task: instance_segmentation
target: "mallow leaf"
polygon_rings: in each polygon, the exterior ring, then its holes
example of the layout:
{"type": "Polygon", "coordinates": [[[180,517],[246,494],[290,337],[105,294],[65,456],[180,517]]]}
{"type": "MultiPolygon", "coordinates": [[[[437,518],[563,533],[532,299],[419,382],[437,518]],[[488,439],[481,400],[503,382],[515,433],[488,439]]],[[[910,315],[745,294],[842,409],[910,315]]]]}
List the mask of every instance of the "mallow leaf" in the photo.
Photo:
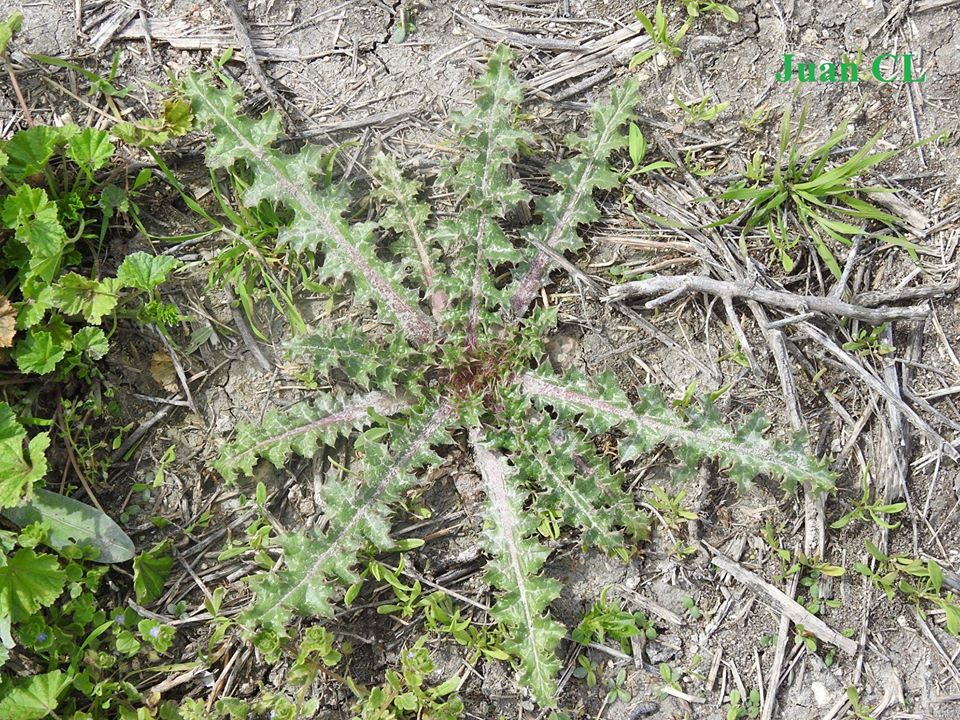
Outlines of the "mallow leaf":
{"type": "Polygon", "coordinates": [[[27,444],[26,455],[24,451],[24,444],[27,438],[27,431],[18,421],[13,411],[7,403],[0,403],[0,508],[8,508],[18,504],[24,497],[29,495],[33,485],[41,480],[46,473],[47,467],[45,452],[51,442],[48,433],[38,433],[27,444]]]}
{"type": "Polygon", "coordinates": [[[71,137],[67,144],[66,150],[67,156],[86,172],[92,172],[101,168],[107,163],[114,153],[115,147],[111,141],[108,134],[104,131],[88,127],[71,137]]]}
{"type": "Polygon", "coordinates": [[[175,258],[161,255],[151,255],[145,252],[139,251],[124,259],[117,271],[117,280],[125,287],[129,287],[147,291],[151,290],[165,282],[169,273],[179,267],[183,263],[175,258]]]}
{"type": "Polygon", "coordinates": [[[121,283],[117,278],[107,278],[100,280],[91,279],[72,272],[62,275],[54,288],[53,299],[55,305],[68,315],[82,315],[85,321],[91,324],[99,324],[104,316],[112,312],[118,302],[121,283]]]}
{"type": "Polygon", "coordinates": [[[72,681],[71,675],[60,670],[54,670],[50,672],[35,675],[19,680],[0,701],[0,716],[6,720],[42,720],[49,717],[55,717],[54,713],[59,705],[59,698],[72,681]]]}
{"type": "Polygon", "coordinates": [[[25,340],[18,343],[12,352],[12,356],[21,372],[44,375],[53,371],[58,363],[66,354],[65,348],[55,342],[51,333],[45,330],[35,330],[28,335],[25,340]]]}
{"type": "Polygon", "coordinates": [[[59,129],[42,125],[37,126],[16,132],[11,139],[1,146],[8,158],[7,166],[3,170],[9,180],[19,181],[42,171],[51,158],[62,135],[59,129]]]}

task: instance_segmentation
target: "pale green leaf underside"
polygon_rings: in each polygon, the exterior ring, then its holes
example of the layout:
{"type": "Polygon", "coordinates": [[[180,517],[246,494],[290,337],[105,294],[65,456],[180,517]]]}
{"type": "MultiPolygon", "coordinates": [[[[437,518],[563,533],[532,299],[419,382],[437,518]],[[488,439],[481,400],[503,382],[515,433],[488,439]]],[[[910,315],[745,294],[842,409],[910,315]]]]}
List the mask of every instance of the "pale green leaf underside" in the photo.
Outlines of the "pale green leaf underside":
{"type": "Polygon", "coordinates": [[[525,375],[519,381],[521,389],[539,405],[548,405],[571,416],[576,414],[580,423],[592,433],[600,433],[617,426],[627,435],[621,445],[621,459],[630,460],[662,443],[671,447],[683,464],[682,470],[692,472],[701,457],[718,457],[728,474],[744,488],[758,475],[765,474],[782,479],[789,485],[805,484],[819,492],[833,489],[833,475],[825,465],[806,452],[801,437],[796,437],[790,445],[764,437],[766,422],[758,414],[739,427],[730,428],[720,422],[713,411],[708,409],[687,419],[680,417],[663,399],[656,388],[648,388],[638,407],[633,407],[610,376],[601,376],[594,384],[575,374],[561,379],[545,370],[525,375]]]}
{"type": "Polygon", "coordinates": [[[323,277],[334,279],[348,273],[352,278],[359,298],[371,300],[394,320],[413,344],[426,344],[433,338],[435,330],[432,321],[419,309],[419,298],[402,284],[403,274],[400,268],[377,258],[371,225],[367,223],[352,224],[343,218],[348,204],[342,193],[335,190],[319,191],[316,178],[323,172],[323,149],[309,145],[295,154],[286,154],[272,147],[282,131],[276,113],[270,112],[257,120],[244,116],[237,105],[238,89],[232,85],[226,89],[217,89],[210,75],[191,74],[185,79],[184,86],[198,120],[212,126],[216,140],[207,150],[207,163],[213,167],[229,167],[241,159],[251,168],[255,177],[243,201],[252,206],[264,199],[285,205],[293,211],[294,219],[290,226],[281,229],[279,241],[299,252],[319,249],[325,251],[323,277]]]}
{"type": "Polygon", "coordinates": [[[257,593],[256,601],[240,618],[249,627],[264,627],[282,634],[292,614],[329,616],[333,612],[329,602],[336,592],[335,579],[347,584],[357,578],[354,569],[357,552],[365,542],[384,549],[389,545],[390,503],[398,501],[400,492],[416,482],[413,471],[427,462],[437,460],[431,449],[432,445],[451,440],[446,430],[454,414],[450,404],[444,404],[430,412],[424,414],[391,436],[389,446],[371,442],[357,442],[357,448],[362,453],[361,468],[341,478],[327,478],[323,488],[325,529],[321,532],[287,534],[283,540],[285,567],[278,573],[254,578],[251,583],[257,593]]]}

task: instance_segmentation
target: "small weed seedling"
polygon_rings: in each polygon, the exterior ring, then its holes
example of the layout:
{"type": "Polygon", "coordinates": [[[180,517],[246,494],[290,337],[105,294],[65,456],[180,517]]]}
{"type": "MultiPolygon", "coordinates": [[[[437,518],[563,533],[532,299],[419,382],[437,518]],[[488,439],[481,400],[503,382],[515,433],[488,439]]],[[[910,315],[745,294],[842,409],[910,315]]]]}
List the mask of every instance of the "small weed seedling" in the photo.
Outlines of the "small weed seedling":
{"type": "Polygon", "coordinates": [[[725,718],[727,720],[753,720],[759,717],[761,711],[760,694],[756,688],[750,690],[749,695],[745,698],[741,698],[741,693],[737,690],[733,690],[729,693],[728,702],[728,706],[725,718]]]}
{"type": "Polygon", "coordinates": [[[642,51],[634,55],[629,64],[630,69],[637,67],[662,53],[673,58],[678,57],[683,53],[679,45],[692,25],[692,16],[688,17],[676,33],[671,33],[668,26],[668,19],[662,5],[662,0],[658,0],[652,19],[640,10],[635,12],[636,17],[653,43],[653,47],[642,51]]]}
{"type": "Polygon", "coordinates": [[[626,653],[631,653],[630,638],[642,636],[648,639],[656,639],[657,631],[643,613],[637,612],[630,613],[605,600],[608,587],[601,592],[599,599],[583,617],[571,636],[574,641],[585,645],[592,643],[603,643],[608,637],[619,643],[622,651],[626,653]]]}
{"type": "MultiPolygon", "coordinates": [[[[738,429],[725,426],[709,403],[676,412],[654,388],[640,389],[633,403],[610,375],[556,374],[546,360],[544,339],[556,323],[556,310],[532,306],[551,268],[551,253],[574,252],[584,245],[577,228],[600,218],[593,191],[620,185],[608,158],[627,149],[626,127],[638,98],[636,84],[630,81],[594,109],[592,126],[583,137],[569,136],[569,155],[550,167],[555,192],[534,199],[510,171],[521,147],[533,147],[532,137],[518,124],[521,91],[503,47],[496,49],[481,80],[475,107],[455,116],[458,157],[440,172],[435,190],[458,204],[440,214],[425,201],[422,183],[406,177],[394,158],[382,155],[373,161],[372,221],[355,221],[347,186],[318,179],[327,151],[308,144],[292,155],[273,146],[282,133],[279,117],[271,111],[256,120],[238,113],[239,87],[207,75],[189,75],[184,84],[198,119],[214,130],[206,161],[222,171],[242,162],[250,172],[245,204],[282,203],[290,220],[278,229],[277,242],[295,253],[316,254],[319,280],[348,292],[366,308],[373,306],[380,321],[362,327],[343,322],[296,339],[290,353],[309,360],[330,391],[238,427],[235,437],[222,448],[214,466],[228,482],[252,473],[261,457],[281,468],[293,454],[312,458],[320,446],[350,440],[351,467],[334,466],[322,483],[323,522],[282,536],[284,568],[251,579],[257,599],[238,619],[256,639],[286,637],[293,614],[331,616],[341,588],[358,582],[358,553],[395,548],[389,532],[391,514],[441,460],[439,450],[459,444],[468,449],[485,493],[479,544],[489,558],[485,577],[495,594],[490,614],[503,636],[499,648],[515,662],[521,680],[541,706],[553,706],[560,660],[555,651],[566,629],[548,613],[563,586],[541,571],[552,553],[537,533],[547,509],[565,529],[579,530],[582,544],[617,555],[648,534],[648,522],[592,438],[615,431],[620,439],[618,463],[630,462],[662,443],[677,450],[677,473],[686,478],[704,456],[719,456],[721,467],[743,487],[760,473],[823,490],[833,487],[831,472],[805,451],[801,437],[788,444],[765,437],[766,423],[757,416],[738,429]],[[535,221],[518,231],[503,221],[517,203],[532,203],[535,221]]],[[[418,703],[450,703],[452,685],[425,698],[400,678],[362,701],[369,709],[400,701],[406,713],[418,703]]]]}
{"type": "Polygon", "coordinates": [[[692,19],[712,12],[718,13],[728,22],[735,23],[739,21],[739,15],[733,8],[728,5],[712,0],[689,0],[685,6],[688,14],[692,19]]]}
{"type": "Polygon", "coordinates": [[[677,532],[686,521],[699,519],[697,514],[687,509],[683,503],[686,496],[686,491],[682,489],[678,491],[676,495],[670,495],[661,485],[656,485],[651,488],[651,495],[646,499],[650,506],[658,511],[666,526],[677,532]]]}
{"type": "Polygon", "coordinates": [[[854,569],[868,578],[874,586],[883,591],[891,601],[898,593],[915,605],[922,618],[926,616],[924,604],[932,604],[944,612],[947,632],[955,636],[960,635],[960,602],[952,592],[943,590],[943,573],[937,562],[931,559],[926,561],[901,555],[886,556],[872,543],[866,540],[866,549],[876,563],[876,571],[862,563],[855,563],[854,569]]]}
{"type": "Polygon", "coordinates": [[[745,206],[726,217],[718,225],[742,221],[743,234],[756,227],[765,228],[783,269],[790,273],[795,267],[795,250],[802,236],[807,238],[835,278],[840,278],[840,268],[828,241],[849,245],[855,236],[864,235],[904,249],[915,259],[915,244],[895,233],[899,218],[881,210],[863,197],[890,190],[882,187],[861,185],[859,181],[869,169],[910,149],[937,139],[929,138],[901,149],[873,152],[880,138],[878,133],[846,160],[835,166],[828,165],[831,153],[848,135],[847,122],[843,120],[828,139],[807,155],[802,152],[800,137],[805,127],[809,107],[805,105],[793,130],[790,108],[785,111],[781,121],[778,154],[770,167],[757,152],[748,166],[743,179],[730,186],[719,198],[723,200],[745,201],[745,206]],[[884,227],[883,233],[868,230],[870,224],[884,227]]]}
{"type": "Polygon", "coordinates": [[[880,498],[871,502],[870,497],[870,491],[867,480],[867,474],[863,473],[861,480],[862,493],[858,502],[854,505],[853,509],[831,524],[831,528],[839,530],[855,520],[866,522],[871,521],[879,528],[893,530],[899,527],[900,523],[889,523],[884,516],[895,514],[903,511],[906,507],[906,502],[899,502],[885,505],[880,498]]]}
{"type": "Polygon", "coordinates": [[[854,353],[861,357],[873,356],[878,358],[888,354],[894,352],[895,348],[885,344],[881,338],[886,328],[885,324],[871,329],[865,328],[860,328],[854,339],[843,343],[842,348],[847,351],[854,353]]]}
{"type": "Polygon", "coordinates": [[[692,125],[702,122],[709,122],[715,119],[721,113],[729,107],[729,103],[725,102],[714,103],[709,96],[705,96],[698,101],[693,101],[689,104],[684,102],[680,97],[674,94],[673,99],[675,105],[683,111],[687,124],[692,125]]]}
{"type": "Polygon", "coordinates": [[[459,676],[453,675],[438,685],[432,687],[427,684],[427,677],[436,669],[426,648],[424,638],[419,638],[413,646],[400,652],[400,673],[392,669],[387,671],[385,685],[366,691],[358,688],[352,681],[348,681],[360,701],[353,709],[355,720],[379,720],[393,717],[397,720],[412,720],[420,718],[432,718],[436,720],[458,720],[463,712],[463,703],[456,693],[462,681],[459,676]]]}

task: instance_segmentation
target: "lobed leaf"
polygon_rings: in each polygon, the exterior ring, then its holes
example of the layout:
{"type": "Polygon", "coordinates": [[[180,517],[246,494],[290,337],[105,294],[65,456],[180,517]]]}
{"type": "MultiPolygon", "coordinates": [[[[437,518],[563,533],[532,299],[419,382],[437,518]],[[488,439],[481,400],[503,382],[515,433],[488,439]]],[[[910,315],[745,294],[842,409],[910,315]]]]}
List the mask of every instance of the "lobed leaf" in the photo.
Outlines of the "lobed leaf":
{"type": "MultiPolygon", "coordinates": [[[[597,221],[600,216],[592,195],[595,189],[613,188],[619,185],[619,176],[610,166],[608,160],[610,154],[627,146],[628,138],[622,131],[623,126],[633,118],[633,109],[639,101],[638,83],[629,79],[620,88],[613,90],[609,102],[594,107],[592,129],[584,136],[567,136],[567,145],[579,154],[553,164],[550,171],[550,178],[561,188],[554,194],[537,198],[536,207],[542,221],[528,231],[529,237],[551,250],[561,252],[580,249],[583,244],[578,231],[579,226],[597,221]]],[[[521,317],[540,288],[551,263],[551,257],[542,251],[537,253],[516,279],[511,289],[510,308],[514,317],[521,317]]]]}
{"type": "Polygon", "coordinates": [[[321,396],[312,403],[299,403],[283,411],[274,410],[267,413],[262,423],[240,423],[235,438],[220,453],[213,466],[229,483],[240,473],[251,475],[258,458],[263,457],[280,469],[292,453],[311,458],[320,444],[332,444],[335,439],[371,423],[375,419],[371,412],[382,416],[394,414],[407,408],[407,403],[377,392],[359,396],[321,396]]]}
{"type": "Polygon", "coordinates": [[[790,491],[798,484],[806,484],[817,492],[833,490],[833,475],[824,463],[809,455],[805,450],[803,437],[797,434],[789,445],[763,436],[768,424],[762,416],[754,415],[739,427],[730,428],[721,423],[715,409],[705,404],[701,411],[684,418],[666,403],[655,386],[643,389],[639,403],[633,408],[611,375],[600,376],[594,386],[576,372],[560,378],[543,369],[523,376],[519,381],[521,389],[538,405],[552,407],[566,419],[574,418],[591,433],[596,434],[619,426],[626,436],[621,444],[620,457],[630,461],[661,443],[671,446],[681,463],[680,472],[693,472],[700,458],[711,457],[719,459],[728,474],[744,489],[761,473],[782,479],[790,491]]]}
{"type": "Polygon", "coordinates": [[[316,146],[306,146],[293,156],[271,147],[281,134],[279,117],[272,110],[258,120],[243,116],[238,107],[240,89],[232,83],[225,89],[217,89],[210,75],[190,74],[184,84],[198,121],[212,126],[215,139],[206,152],[207,163],[213,168],[229,168],[239,161],[245,161],[255,176],[243,200],[251,208],[263,200],[285,205],[293,211],[293,223],[281,229],[278,240],[279,245],[288,245],[296,252],[322,250],[326,253],[319,279],[335,279],[348,274],[354,281],[357,299],[374,301],[380,311],[391,316],[412,344],[423,345],[434,339],[435,325],[418,307],[418,297],[403,285],[403,268],[379,259],[370,223],[350,223],[344,219],[349,200],[343,192],[334,188],[318,190],[316,177],[323,173],[322,150],[316,146]]]}
{"type": "Polygon", "coordinates": [[[565,633],[563,626],[545,613],[549,604],[560,595],[561,587],[558,581],[542,576],[539,572],[550,551],[530,537],[535,534],[538,516],[524,511],[527,492],[521,491],[514,477],[516,470],[486,443],[480,428],[473,428],[470,435],[475,461],[481,476],[487,499],[484,512],[485,522],[481,543],[491,557],[487,567],[486,579],[490,584],[504,592],[491,609],[491,613],[505,628],[504,648],[520,660],[521,682],[529,688],[540,706],[555,706],[556,678],[561,666],[555,650],[565,633]]]}
{"type": "Polygon", "coordinates": [[[27,442],[27,431],[17,420],[13,411],[7,403],[0,401],[0,509],[16,506],[26,497],[30,497],[34,485],[42,480],[47,470],[45,452],[50,443],[49,433],[39,433],[27,442]],[[24,442],[28,443],[24,457],[24,442]]]}
{"type": "Polygon", "coordinates": [[[305,615],[332,615],[330,601],[336,591],[335,579],[348,584],[357,580],[354,567],[358,550],[368,542],[383,550],[390,546],[389,529],[390,505],[398,500],[402,492],[417,482],[411,472],[425,464],[440,461],[431,450],[431,445],[450,441],[447,429],[454,415],[452,406],[445,403],[429,412],[415,415],[408,425],[394,427],[388,445],[359,438],[357,448],[362,454],[362,467],[355,477],[349,473],[344,479],[328,478],[323,487],[325,530],[305,533],[290,533],[283,537],[285,568],[278,573],[259,576],[250,581],[257,594],[255,603],[241,615],[241,622],[251,628],[262,627],[283,635],[293,612],[305,615]]]}

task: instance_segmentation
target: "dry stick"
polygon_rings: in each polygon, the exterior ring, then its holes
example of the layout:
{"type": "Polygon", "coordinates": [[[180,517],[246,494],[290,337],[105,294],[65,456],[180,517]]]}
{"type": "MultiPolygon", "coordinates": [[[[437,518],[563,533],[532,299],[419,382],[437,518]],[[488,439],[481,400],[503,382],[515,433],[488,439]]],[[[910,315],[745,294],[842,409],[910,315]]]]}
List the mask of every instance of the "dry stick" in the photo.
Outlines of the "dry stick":
{"type": "Polygon", "coordinates": [[[830,297],[804,296],[784,291],[771,290],[748,281],[719,281],[703,275],[685,275],[681,276],[658,276],[643,280],[628,282],[608,288],[607,299],[622,300],[631,297],[661,295],[645,304],[645,308],[655,308],[682,295],[697,292],[718,296],[726,301],[737,299],[753,300],[768,306],[778,307],[802,313],[815,312],[853,318],[876,325],[895,320],[922,320],[931,312],[926,305],[870,308],[855,305],[830,297]]]}
{"type": "Polygon", "coordinates": [[[454,9],[452,15],[455,20],[475,35],[492,42],[498,43],[502,42],[511,46],[570,52],[571,53],[583,53],[588,52],[580,42],[550,38],[540,38],[536,36],[519,33],[493,26],[489,21],[485,24],[481,24],[454,9]]]}
{"type": "Polygon", "coordinates": [[[186,375],[174,348],[162,331],[157,328],[155,328],[170,358],[179,381],[184,393],[186,402],[193,413],[198,415],[200,414],[194,402],[186,375]]]}
{"type": "Polygon", "coordinates": [[[768,604],[795,624],[803,627],[822,641],[836,646],[845,653],[852,656],[857,653],[857,642],[842,635],[831,628],[823,621],[777,588],[715,549],[707,545],[713,556],[711,562],[723,571],[729,574],[746,586],[768,604]]]}
{"type": "Polygon", "coordinates": [[[13,70],[12,65],[6,52],[2,57],[18,102],[24,114],[24,119],[29,127],[33,127],[34,122],[28,106],[25,100],[20,87],[13,70]]]}
{"type": "Polygon", "coordinates": [[[155,62],[155,54],[154,56],[152,37],[150,31],[150,27],[145,4],[145,0],[140,0],[138,8],[139,18],[142,26],[144,39],[147,50],[148,57],[151,62],[155,62]]]}
{"type": "Polygon", "coordinates": [[[960,453],[908,405],[901,398],[894,396],[886,385],[873,374],[856,362],[831,339],[820,330],[807,322],[798,327],[801,334],[816,342],[833,355],[854,375],[858,377],[873,390],[883,396],[886,400],[894,405],[940,450],[946,453],[951,459],[960,460],[960,453]]]}
{"type": "Polygon", "coordinates": [[[273,86],[271,81],[266,75],[259,61],[241,11],[235,0],[223,0],[231,18],[238,41],[244,54],[244,59],[247,67],[263,90],[271,104],[292,124],[293,122],[282,99],[273,86]]]}
{"type": "Polygon", "coordinates": [[[249,329],[244,315],[235,304],[237,299],[230,286],[225,286],[225,290],[230,304],[231,313],[238,331],[244,343],[262,369],[266,372],[271,372],[273,367],[264,355],[249,329]]]}

